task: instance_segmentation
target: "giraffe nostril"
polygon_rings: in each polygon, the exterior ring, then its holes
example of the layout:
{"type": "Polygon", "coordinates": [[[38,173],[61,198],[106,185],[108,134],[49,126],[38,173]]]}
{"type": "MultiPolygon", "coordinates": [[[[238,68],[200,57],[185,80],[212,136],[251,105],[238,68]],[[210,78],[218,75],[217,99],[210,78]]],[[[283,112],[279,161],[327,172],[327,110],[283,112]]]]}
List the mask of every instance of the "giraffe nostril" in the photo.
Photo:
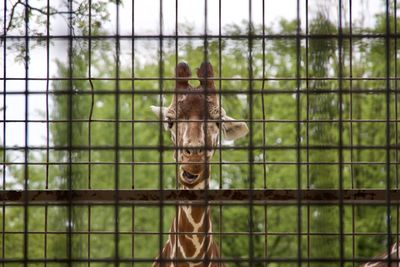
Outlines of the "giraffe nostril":
{"type": "Polygon", "coordinates": [[[190,155],[191,153],[192,152],[188,149],[185,149],[184,152],[186,155],[190,155]]]}

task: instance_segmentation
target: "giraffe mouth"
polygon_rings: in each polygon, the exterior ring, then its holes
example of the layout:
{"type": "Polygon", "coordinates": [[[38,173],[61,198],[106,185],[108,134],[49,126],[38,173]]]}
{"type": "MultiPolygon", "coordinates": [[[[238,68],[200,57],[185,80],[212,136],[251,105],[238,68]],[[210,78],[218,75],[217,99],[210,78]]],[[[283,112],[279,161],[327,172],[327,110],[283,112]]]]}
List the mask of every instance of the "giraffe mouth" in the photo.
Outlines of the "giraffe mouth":
{"type": "Polygon", "coordinates": [[[200,181],[201,173],[199,173],[195,174],[190,171],[189,171],[184,167],[181,166],[180,169],[180,173],[179,177],[182,184],[187,186],[191,186],[195,185],[200,181]]]}
{"type": "Polygon", "coordinates": [[[183,170],[182,175],[187,181],[192,182],[196,180],[199,176],[200,175],[197,175],[190,173],[187,171],[183,170]]]}

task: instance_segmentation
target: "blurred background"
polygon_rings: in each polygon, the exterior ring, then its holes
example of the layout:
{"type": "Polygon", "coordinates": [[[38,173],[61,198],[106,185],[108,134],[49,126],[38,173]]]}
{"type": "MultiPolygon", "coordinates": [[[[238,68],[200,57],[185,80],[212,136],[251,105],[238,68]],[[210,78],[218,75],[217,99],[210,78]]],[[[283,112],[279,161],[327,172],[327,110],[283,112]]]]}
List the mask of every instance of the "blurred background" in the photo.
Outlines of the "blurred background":
{"type": "MultiPolygon", "coordinates": [[[[2,190],[21,189],[178,189],[172,143],[167,132],[160,135],[161,124],[150,110],[151,105],[169,105],[174,87],[174,68],[179,61],[187,61],[194,71],[207,58],[213,65],[222,105],[229,116],[248,121],[252,135],[233,142],[222,141],[213,159],[211,189],[399,189],[399,181],[398,56],[398,1],[364,0],[343,1],[291,0],[278,1],[266,0],[172,1],[83,0],[21,1],[4,0],[0,20],[2,27],[0,65],[2,98],[0,132],[2,165],[0,185],[2,190]],[[167,148],[160,152],[161,142],[167,148]]],[[[343,266],[358,266],[352,259],[378,255],[385,250],[388,239],[387,207],[383,205],[345,205],[342,214],[338,205],[255,205],[250,219],[249,205],[221,206],[213,207],[214,230],[224,258],[233,260],[228,266],[249,266],[249,262],[234,259],[248,259],[251,247],[254,257],[270,259],[251,266],[295,266],[299,249],[304,260],[303,266],[340,266],[341,249],[346,259],[343,266]],[[247,236],[251,227],[254,236],[247,236]],[[344,239],[339,235],[343,226],[344,239]]],[[[49,205],[24,207],[3,205],[0,211],[0,259],[30,259],[29,266],[66,266],[62,259],[75,258],[74,266],[110,266],[115,264],[101,259],[113,259],[116,249],[123,260],[119,266],[150,266],[149,262],[136,262],[131,259],[152,259],[158,254],[159,238],[166,239],[176,206],[103,206],[95,205],[65,206],[49,205]]],[[[398,206],[391,206],[392,241],[396,241],[400,223],[398,206]]],[[[1,266],[22,266],[12,260],[0,262],[1,266]]]]}

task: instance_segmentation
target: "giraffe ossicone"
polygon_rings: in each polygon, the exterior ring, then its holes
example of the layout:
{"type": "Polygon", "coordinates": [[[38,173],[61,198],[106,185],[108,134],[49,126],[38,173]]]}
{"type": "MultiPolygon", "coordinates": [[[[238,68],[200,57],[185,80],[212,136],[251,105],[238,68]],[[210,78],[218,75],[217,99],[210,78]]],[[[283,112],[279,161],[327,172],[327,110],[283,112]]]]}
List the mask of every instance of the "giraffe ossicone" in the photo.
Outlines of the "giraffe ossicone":
{"type": "MultiPolygon", "coordinates": [[[[224,139],[233,140],[245,136],[248,132],[248,128],[245,122],[236,120],[226,115],[225,111],[221,106],[214,82],[214,75],[212,65],[208,62],[204,62],[197,70],[197,76],[200,82],[200,86],[194,87],[189,84],[189,79],[191,75],[190,67],[186,63],[182,62],[177,65],[175,72],[176,79],[175,90],[170,106],[166,107],[151,106],[152,111],[162,120],[166,130],[170,131],[172,141],[176,148],[174,157],[178,165],[178,180],[180,184],[180,188],[188,190],[207,189],[210,177],[210,162],[217,146],[219,133],[222,132],[224,139]]],[[[213,238],[210,206],[178,206],[177,216],[173,220],[168,239],[161,253],[156,259],[152,266],[177,267],[189,266],[216,267],[222,267],[227,266],[220,259],[218,247],[213,238]]]]}

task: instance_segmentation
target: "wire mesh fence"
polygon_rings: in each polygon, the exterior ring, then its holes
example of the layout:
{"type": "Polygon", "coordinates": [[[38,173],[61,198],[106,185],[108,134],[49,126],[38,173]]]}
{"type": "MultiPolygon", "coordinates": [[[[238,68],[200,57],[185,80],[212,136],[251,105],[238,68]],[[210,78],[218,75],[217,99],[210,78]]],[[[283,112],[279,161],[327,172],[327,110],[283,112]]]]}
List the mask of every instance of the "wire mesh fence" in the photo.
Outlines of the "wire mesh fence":
{"type": "Polygon", "coordinates": [[[112,1],[101,0],[7,1],[2,3],[1,68],[1,154],[0,266],[13,266],[360,266],[370,261],[379,266],[397,266],[399,262],[398,248],[400,228],[399,159],[398,38],[398,1],[333,0],[329,1],[295,0],[278,2],[263,0],[184,1],[180,0],[112,1]]]}

